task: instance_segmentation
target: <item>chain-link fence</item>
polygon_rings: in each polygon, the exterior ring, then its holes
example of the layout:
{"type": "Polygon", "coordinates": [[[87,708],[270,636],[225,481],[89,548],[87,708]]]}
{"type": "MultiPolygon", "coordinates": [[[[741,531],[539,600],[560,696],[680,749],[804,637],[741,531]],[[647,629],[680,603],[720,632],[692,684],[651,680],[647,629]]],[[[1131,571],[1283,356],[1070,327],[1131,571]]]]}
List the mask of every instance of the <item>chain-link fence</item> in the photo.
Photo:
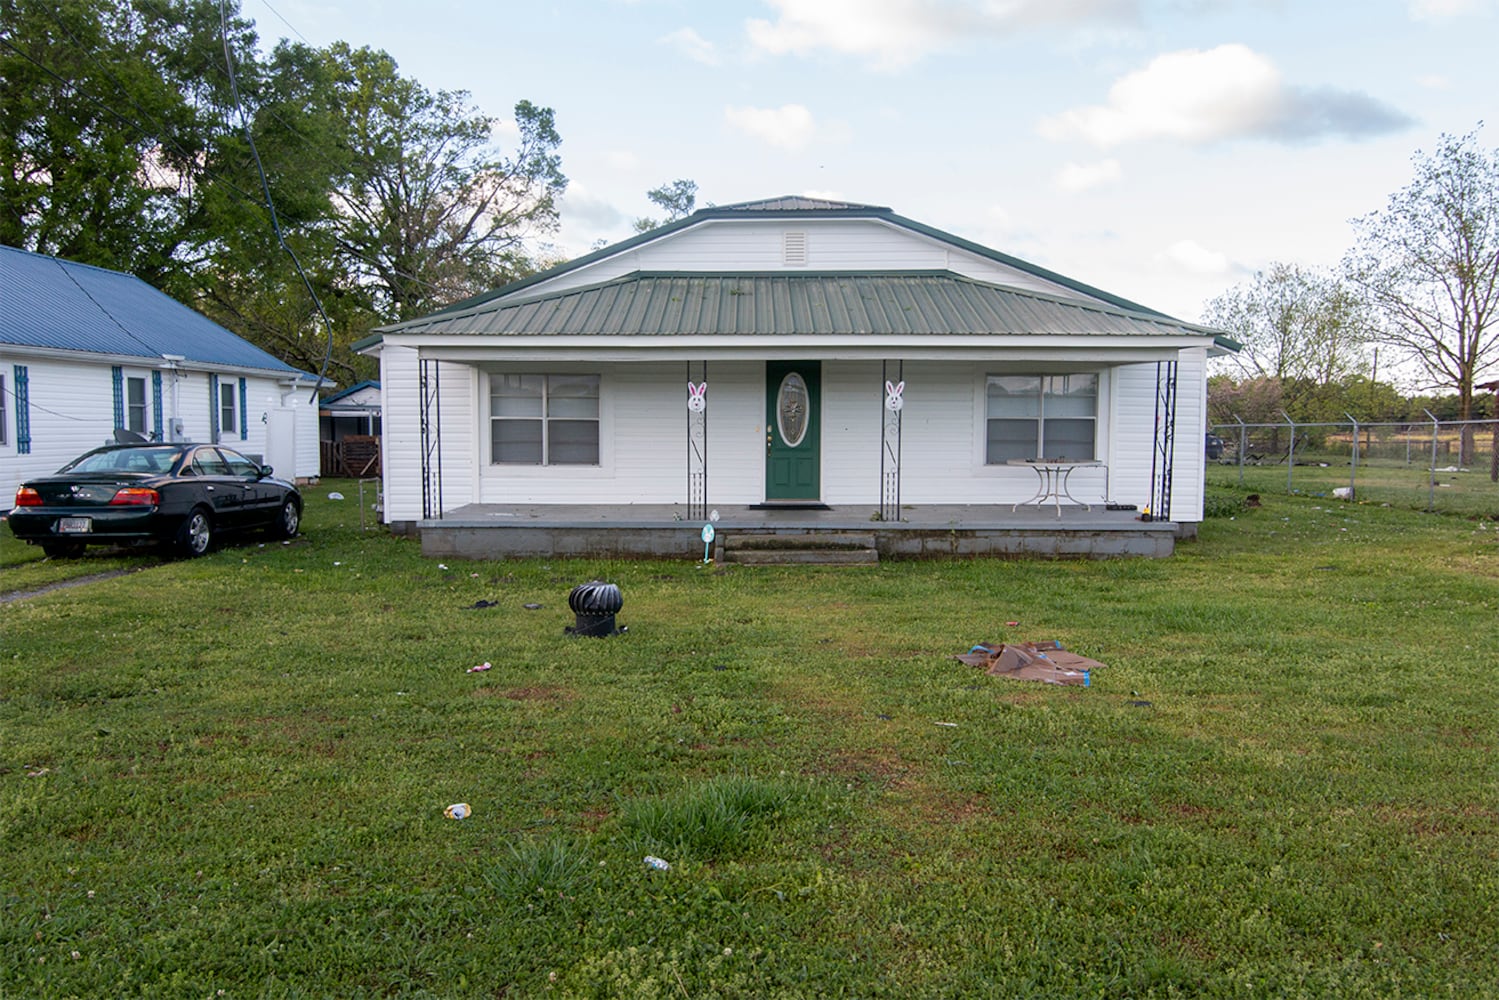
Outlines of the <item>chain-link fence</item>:
{"type": "Polygon", "coordinates": [[[1265,493],[1284,492],[1354,499],[1365,502],[1478,516],[1499,516],[1499,420],[1441,421],[1435,418],[1419,423],[1360,423],[1351,417],[1345,422],[1249,424],[1240,422],[1212,425],[1208,442],[1208,485],[1239,487],[1265,493]]]}

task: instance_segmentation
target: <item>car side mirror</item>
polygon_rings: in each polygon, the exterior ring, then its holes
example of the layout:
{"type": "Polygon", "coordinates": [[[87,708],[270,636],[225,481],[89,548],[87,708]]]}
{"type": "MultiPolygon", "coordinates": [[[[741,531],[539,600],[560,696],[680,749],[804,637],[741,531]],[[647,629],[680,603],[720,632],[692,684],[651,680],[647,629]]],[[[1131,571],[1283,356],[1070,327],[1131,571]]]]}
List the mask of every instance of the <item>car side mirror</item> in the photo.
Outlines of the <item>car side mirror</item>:
{"type": "Polygon", "coordinates": [[[259,471],[256,478],[261,479],[266,478],[271,476],[273,472],[273,468],[267,465],[259,467],[259,471]]]}

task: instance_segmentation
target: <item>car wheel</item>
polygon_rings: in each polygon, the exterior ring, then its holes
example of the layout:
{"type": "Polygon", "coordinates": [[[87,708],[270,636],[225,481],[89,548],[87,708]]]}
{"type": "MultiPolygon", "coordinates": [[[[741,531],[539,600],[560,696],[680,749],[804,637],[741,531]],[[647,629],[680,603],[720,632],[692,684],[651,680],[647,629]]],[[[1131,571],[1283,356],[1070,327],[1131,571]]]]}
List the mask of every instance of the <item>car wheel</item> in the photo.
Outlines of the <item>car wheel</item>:
{"type": "Polygon", "coordinates": [[[86,548],[85,543],[78,541],[67,541],[63,542],[45,542],[40,545],[48,558],[73,558],[81,556],[86,548]]]}
{"type": "Polygon", "coordinates": [[[206,509],[200,507],[193,509],[178,529],[175,541],[176,550],[182,555],[189,558],[201,556],[207,552],[212,542],[212,518],[206,509]]]}
{"type": "Polygon", "coordinates": [[[298,533],[300,522],[300,507],[294,499],[287,499],[282,506],[272,529],[276,537],[284,539],[294,538],[298,533]]]}

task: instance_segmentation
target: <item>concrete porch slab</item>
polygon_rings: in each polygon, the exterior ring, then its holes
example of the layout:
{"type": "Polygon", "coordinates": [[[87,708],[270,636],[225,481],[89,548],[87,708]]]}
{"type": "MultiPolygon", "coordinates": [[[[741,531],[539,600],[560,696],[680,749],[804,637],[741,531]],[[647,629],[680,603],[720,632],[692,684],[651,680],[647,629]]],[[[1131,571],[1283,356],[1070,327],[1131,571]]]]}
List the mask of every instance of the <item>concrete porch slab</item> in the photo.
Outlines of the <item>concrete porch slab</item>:
{"type": "MultiPolygon", "coordinates": [[[[1194,525],[1139,521],[1137,512],[1063,506],[1060,518],[1052,506],[1015,509],[1004,505],[927,505],[903,509],[900,522],[875,521],[876,509],[865,505],[834,506],[824,510],[779,510],[729,505],[716,506],[714,557],[720,560],[726,540],[751,535],[806,535],[834,532],[872,533],[880,558],[1072,558],[1163,557],[1173,554],[1176,537],[1189,535],[1194,525]]],[[[477,559],[550,557],[702,559],[702,519],[687,520],[685,506],[665,504],[578,505],[497,505],[473,504],[447,511],[442,517],[417,522],[424,556],[477,559]]]]}

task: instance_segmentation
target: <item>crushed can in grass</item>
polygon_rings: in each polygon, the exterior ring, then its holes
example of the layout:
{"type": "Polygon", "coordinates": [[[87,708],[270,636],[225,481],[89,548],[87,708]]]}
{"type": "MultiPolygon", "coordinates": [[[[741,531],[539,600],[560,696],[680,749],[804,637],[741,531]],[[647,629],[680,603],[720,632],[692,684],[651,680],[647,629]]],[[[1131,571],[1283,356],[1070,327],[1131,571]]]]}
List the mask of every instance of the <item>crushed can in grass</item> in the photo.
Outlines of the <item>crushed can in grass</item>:
{"type": "Polygon", "coordinates": [[[670,864],[663,859],[652,855],[647,855],[644,859],[644,863],[655,870],[665,871],[670,869],[670,864]]]}
{"type": "Polygon", "coordinates": [[[465,803],[455,803],[445,809],[444,814],[447,818],[461,820],[471,816],[472,810],[469,804],[465,803]]]}

